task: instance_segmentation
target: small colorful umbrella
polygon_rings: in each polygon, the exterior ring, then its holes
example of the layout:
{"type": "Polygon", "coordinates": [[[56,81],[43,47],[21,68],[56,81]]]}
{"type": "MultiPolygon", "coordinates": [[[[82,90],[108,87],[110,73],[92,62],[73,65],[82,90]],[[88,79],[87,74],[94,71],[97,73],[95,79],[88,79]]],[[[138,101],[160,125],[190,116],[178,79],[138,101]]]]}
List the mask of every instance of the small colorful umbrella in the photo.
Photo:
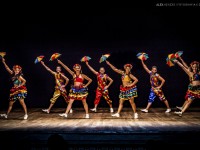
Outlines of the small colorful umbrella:
{"type": "Polygon", "coordinates": [[[175,53],[175,57],[177,58],[181,56],[183,53],[183,51],[179,51],[175,53]]]}
{"type": "Polygon", "coordinates": [[[45,56],[41,55],[37,57],[34,62],[35,64],[40,62],[40,60],[41,62],[44,57],[45,56]]]}
{"type": "Polygon", "coordinates": [[[100,63],[106,60],[110,55],[111,54],[106,54],[102,55],[99,61],[99,63],[100,63]]]}
{"type": "Polygon", "coordinates": [[[50,61],[52,61],[56,59],[62,55],[59,53],[55,53],[51,56],[50,61]]]}
{"type": "Polygon", "coordinates": [[[0,58],[3,58],[6,54],[6,52],[0,52],[0,58]]]}
{"type": "Polygon", "coordinates": [[[138,53],[136,56],[139,58],[137,59],[146,60],[149,58],[148,55],[149,54],[143,53],[138,53]]]}
{"type": "Polygon", "coordinates": [[[80,61],[83,62],[88,62],[91,58],[89,56],[85,56],[83,57],[82,57],[80,61]]]}
{"type": "Polygon", "coordinates": [[[166,60],[167,63],[166,63],[169,67],[174,66],[174,64],[173,60],[175,60],[176,59],[175,54],[171,53],[173,54],[169,54],[166,60]]]}

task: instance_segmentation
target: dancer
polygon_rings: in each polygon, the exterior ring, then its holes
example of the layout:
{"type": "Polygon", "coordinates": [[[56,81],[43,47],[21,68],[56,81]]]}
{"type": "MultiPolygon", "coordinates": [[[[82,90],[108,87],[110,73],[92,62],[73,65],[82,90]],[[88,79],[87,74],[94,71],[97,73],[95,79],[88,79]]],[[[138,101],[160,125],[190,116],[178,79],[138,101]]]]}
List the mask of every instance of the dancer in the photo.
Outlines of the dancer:
{"type": "MultiPolygon", "coordinates": [[[[181,56],[176,57],[181,61],[182,65],[186,68],[189,69],[189,67],[187,63],[183,60],[181,56]]],[[[187,104],[187,100],[186,99],[184,103],[181,107],[177,106],[175,107],[181,111],[183,107],[187,104]]]]}
{"type": "Polygon", "coordinates": [[[27,81],[23,78],[22,69],[19,65],[14,65],[12,71],[6,63],[4,58],[2,58],[2,61],[4,65],[6,70],[12,75],[12,77],[11,79],[14,85],[11,89],[10,92],[9,102],[9,106],[6,114],[1,114],[2,117],[7,118],[12,109],[13,105],[16,100],[20,100],[19,101],[23,108],[25,113],[24,118],[25,120],[28,119],[27,108],[25,103],[24,100],[27,96],[27,89],[25,84],[26,82],[27,81]]]}
{"type": "Polygon", "coordinates": [[[111,116],[116,117],[120,117],[120,113],[123,107],[123,104],[125,100],[129,100],[130,103],[132,107],[134,114],[133,118],[134,117],[136,119],[138,118],[138,114],[136,108],[135,101],[134,103],[134,98],[137,97],[137,89],[136,84],[138,81],[138,79],[134,76],[131,73],[132,65],[130,64],[125,64],[124,67],[124,71],[119,69],[118,69],[112,65],[109,61],[106,61],[106,62],[111,68],[112,69],[117,73],[121,75],[122,75],[122,85],[120,87],[120,92],[119,99],[120,97],[120,102],[117,113],[116,113],[111,116]]]}
{"type": "Polygon", "coordinates": [[[96,90],[96,97],[94,103],[94,108],[90,110],[96,112],[97,112],[97,107],[99,103],[102,96],[103,96],[106,101],[110,107],[110,111],[112,114],[113,110],[112,105],[112,101],[109,96],[108,89],[113,82],[113,81],[106,73],[105,75],[105,71],[104,67],[101,67],[99,70],[99,72],[95,71],[89,64],[87,60],[86,63],[86,64],[89,69],[97,76],[97,82],[98,86],[96,90]],[[105,84],[107,83],[108,80],[109,82],[109,84],[105,84]]]}
{"type": "Polygon", "coordinates": [[[184,70],[189,77],[190,81],[190,84],[188,86],[188,90],[185,97],[186,101],[184,103],[182,107],[176,107],[181,110],[178,112],[176,112],[174,113],[180,115],[178,116],[182,116],[182,115],[189,107],[193,101],[195,99],[200,98],[200,69],[199,67],[200,63],[196,61],[193,61],[190,65],[190,67],[188,67],[188,66],[183,60],[179,55],[179,59],[183,62],[182,63],[177,60],[177,59],[173,61],[176,63],[184,70]]]}
{"type": "MultiPolygon", "coordinates": [[[[50,105],[48,109],[42,109],[43,112],[50,113],[51,109],[55,103],[58,98],[62,95],[62,96],[65,100],[67,104],[69,101],[65,87],[66,87],[69,81],[69,79],[60,71],[62,71],[60,66],[57,66],[56,68],[56,72],[52,71],[48,66],[47,67],[43,61],[40,61],[41,63],[46,69],[48,71],[53,75],[54,75],[55,79],[55,85],[56,83],[55,90],[55,91],[52,98],[50,100],[50,105]]],[[[70,109],[70,113],[74,112],[72,110],[72,109],[70,109]]]]}
{"type": "Polygon", "coordinates": [[[156,66],[152,66],[152,68],[150,71],[148,68],[145,64],[143,60],[141,59],[142,64],[144,68],[147,72],[148,73],[150,74],[150,79],[151,87],[148,103],[145,109],[141,109],[142,112],[148,113],[150,107],[154,101],[157,95],[161,101],[163,101],[167,108],[168,109],[164,112],[168,113],[171,112],[171,108],[169,106],[167,99],[166,99],[162,90],[162,86],[163,86],[165,81],[157,72],[157,68],[156,66]],[[161,83],[158,82],[161,81],[161,83]]]}
{"type": "Polygon", "coordinates": [[[69,96],[70,100],[65,113],[59,115],[63,117],[67,117],[70,109],[71,109],[72,105],[75,99],[76,100],[82,100],[82,101],[86,114],[85,118],[89,118],[88,108],[88,104],[87,104],[86,100],[88,93],[88,88],[87,90],[88,85],[92,82],[92,79],[91,79],[84,74],[82,74],[81,67],[79,64],[75,64],[73,67],[74,71],[71,70],[64,64],[59,60],[58,59],[58,63],[61,65],[72,75],[74,83],[70,91],[69,96]],[[88,81],[86,85],[83,84],[84,80],[85,78],[88,81]]]}

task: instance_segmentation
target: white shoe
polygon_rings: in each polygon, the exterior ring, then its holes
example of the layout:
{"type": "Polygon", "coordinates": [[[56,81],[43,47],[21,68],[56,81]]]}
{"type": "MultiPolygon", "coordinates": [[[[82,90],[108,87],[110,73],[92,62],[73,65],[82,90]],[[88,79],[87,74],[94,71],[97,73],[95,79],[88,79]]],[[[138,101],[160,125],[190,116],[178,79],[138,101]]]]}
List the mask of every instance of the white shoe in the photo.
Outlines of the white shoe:
{"type": "Polygon", "coordinates": [[[174,113],[180,116],[182,116],[182,112],[181,111],[177,112],[175,111],[174,113]]]}
{"type": "Polygon", "coordinates": [[[114,112],[113,108],[110,108],[110,112],[113,113],[114,112]]]}
{"type": "Polygon", "coordinates": [[[141,109],[142,112],[148,113],[148,110],[146,109],[141,109]]]}
{"type": "Polygon", "coordinates": [[[67,118],[68,116],[68,114],[64,113],[60,114],[59,115],[59,116],[67,118]]]}
{"type": "Polygon", "coordinates": [[[92,110],[90,111],[97,112],[97,109],[95,108],[89,110],[92,110]]]}
{"type": "Polygon", "coordinates": [[[89,119],[89,114],[86,114],[85,118],[88,119],[89,119]]]}
{"type": "Polygon", "coordinates": [[[180,107],[176,106],[177,109],[182,110],[182,107],[180,107]]]}
{"type": "Polygon", "coordinates": [[[74,110],[70,109],[69,113],[73,113],[73,111],[74,110]]]}
{"type": "Polygon", "coordinates": [[[138,113],[134,113],[134,119],[137,119],[138,117],[138,113]]]}
{"type": "Polygon", "coordinates": [[[116,117],[120,117],[120,114],[118,113],[116,113],[110,116],[116,117]]]}
{"type": "Polygon", "coordinates": [[[170,113],[171,111],[170,107],[169,109],[166,110],[165,113],[170,113]]]}
{"type": "Polygon", "coordinates": [[[28,119],[28,115],[26,113],[24,116],[24,120],[27,120],[28,119]]]}
{"type": "Polygon", "coordinates": [[[7,114],[6,114],[1,114],[0,116],[6,118],[7,120],[8,116],[7,114]]]}
{"type": "Polygon", "coordinates": [[[49,114],[50,113],[48,109],[42,109],[42,111],[49,114]]]}

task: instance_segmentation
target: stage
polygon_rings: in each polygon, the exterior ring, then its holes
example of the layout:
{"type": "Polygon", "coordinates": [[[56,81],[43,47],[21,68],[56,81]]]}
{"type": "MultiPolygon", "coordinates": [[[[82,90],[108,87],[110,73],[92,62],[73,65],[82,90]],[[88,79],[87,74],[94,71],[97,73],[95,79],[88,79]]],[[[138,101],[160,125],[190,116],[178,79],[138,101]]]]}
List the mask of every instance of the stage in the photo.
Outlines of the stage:
{"type": "MultiPolygon", "coordinates": [[[[40,108],[34,108],[29,110],[29,116],[28,120],[23,120],[23,111],[20,109],[14,109],[11,113],[8,119],[0,118],[0,135],[2,139],[11,141],[11,147],[16,144],[35,149],[45,148],[49,137],[54,134],[60,134],[71,148],[91,147],[95,148],[95,146],[100,145],[105,148],[110,146],[115,147],[122,147],[124,146],[128,148],[135,147],[145,148],[146,145],[151,144],[155,142],[160,143],[175,144],[181,146],[186,146],[198,144],[200,137],[200,112],[198,108],[190,108],[181,118],[173,113],[175,109],[167,115],[164,108],[152,108],[149,113],[143,113],[138,110],[139,115],[139,119],[133,119],[133,111],[129,108],[124,108],[119,119],[111,116],[109,109],[103,108],[99,108],[97,113],[90,112],[90,119],[84,119],[85,114],[83,109],[78,108],[74,108],[73,114],[70,114],[68,118],[61,118],[58,114],[64,112],[65,108],[53,108],[50,114],[43,113],[40,108]]],[[[1,140],[1,144],[5,144],[2,140],[1,140]]],[[[0,113],[4,113],[1,110],[0,113]]]]}

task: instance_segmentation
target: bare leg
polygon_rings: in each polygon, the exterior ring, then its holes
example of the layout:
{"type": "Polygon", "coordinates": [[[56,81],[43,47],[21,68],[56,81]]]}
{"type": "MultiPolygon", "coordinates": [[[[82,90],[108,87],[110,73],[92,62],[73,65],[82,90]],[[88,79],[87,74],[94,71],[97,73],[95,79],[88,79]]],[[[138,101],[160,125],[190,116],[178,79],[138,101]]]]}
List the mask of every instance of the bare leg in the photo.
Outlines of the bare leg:
{"type": "Polygon", "coordinates": [[[96,109],[98,105],[99,104],[95,104],[94,108],[96,109]]]}
{"type": "Polygon", "coordinates": [[[49,113],[52,107],[53,107],[54,103],[51,103],[48,109],[49,113]]]}
{"type": "Polygon", "coordinates": [[[184,108],[184,106],[189,102],[186,100],[183,105],[182,108],[184,108]]]}
{"type": "Polygon", "coordinates": [[[193,101],[192,99],[188,98],[188,99],[181,112],[184,113],[189,107],[193,101]]]}
{"type": "Polygon", "coordinates": [[[120,102],[117,113],[120,114],[121,111],[123,107],[124,100],[122,99],[120,99],[120,102]]]}
{"type": "Polygon", "coordinates": [[[152,104],[153,103],[148,102],[148,103],[145,109],[148,110],[149,110],[149,109],[152,104]]]}
{"type": "Polygon", "coordinates": [[[134,100],[134,98],[131,98],[129,101],[132,107],[134,113],[136,113],[136,106],[134,100]]]}
{"type": "Polygon", "coordinates": [[[7,111],[7,115],[11,112],[14,102],[15,101],[9,101],[9,106],[7,111]]]}
{"type": "Polygon", "coordinates": [[[70,99],[65,113],[68,114],[71,108],[74,101],[74,99],[70,99]]]}
{"type": "Polygon", "coordinates": [[[27,114],[27,109],[26,105],[24,101],[24,99],[20,99],[19,101],[22,106],[24,110],[25,114],[27,114]]]}
{"type": "Polygon", "coordinates": [[[87,100],[82,100],[82,101],[86,114],[88,114],[88,105],[86,101],[87,100]]]}
{"type": "Polygon", "coordinates": [[[169,108],[170,110],[169,104],[167,100],[163,101],[165,104],[168,110],[169,108]]]}

